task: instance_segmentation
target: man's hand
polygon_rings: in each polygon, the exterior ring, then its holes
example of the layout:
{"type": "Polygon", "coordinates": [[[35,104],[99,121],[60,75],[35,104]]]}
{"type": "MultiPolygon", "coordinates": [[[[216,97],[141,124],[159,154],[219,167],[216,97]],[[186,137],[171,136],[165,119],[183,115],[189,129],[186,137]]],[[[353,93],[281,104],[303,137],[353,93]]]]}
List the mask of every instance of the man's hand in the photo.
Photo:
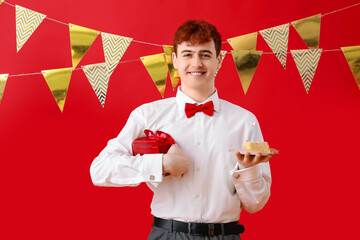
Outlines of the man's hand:
{"type": "Polygon", "coordinates": [[[181,150],[177,144],[173,144],[170,148],[167,153],[163,155],[163,173],[165,174],[169,174],[173,176],[181,176],[188,171],[188,169],[190,165],[190,158],[186,153],[181,150]]]}
{"type": "Polygon", "coordinates": [[[242,169],[251,167],[255,165],[263,162],[267,162],[272,158],[273,154],[267,155],[268,156],[263,156],[260,154],[254,155],[250,155],[250,153],[248,152],[244,154],[239,153],[241,152],[236,152],[235,154],[237,158],[239,164],[239,168],[242,169]]]}

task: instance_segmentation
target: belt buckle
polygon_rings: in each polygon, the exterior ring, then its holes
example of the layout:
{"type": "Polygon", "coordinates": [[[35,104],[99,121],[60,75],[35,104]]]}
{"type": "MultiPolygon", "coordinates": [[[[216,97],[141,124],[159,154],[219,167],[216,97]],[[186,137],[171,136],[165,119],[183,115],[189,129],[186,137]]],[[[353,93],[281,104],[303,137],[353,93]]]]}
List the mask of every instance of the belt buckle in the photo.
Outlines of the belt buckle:
{"type": "Polygon", "coordinates": [[[188,222],[188,234],[191,234],[191,224],[192,223],[188,222]]]}
{"type": "Polygon", "coordinates": [[[209,235],[210,236],[214,236],[214,223],[210,223],[208,224],[209,230],[208,236],[209,235]]]}

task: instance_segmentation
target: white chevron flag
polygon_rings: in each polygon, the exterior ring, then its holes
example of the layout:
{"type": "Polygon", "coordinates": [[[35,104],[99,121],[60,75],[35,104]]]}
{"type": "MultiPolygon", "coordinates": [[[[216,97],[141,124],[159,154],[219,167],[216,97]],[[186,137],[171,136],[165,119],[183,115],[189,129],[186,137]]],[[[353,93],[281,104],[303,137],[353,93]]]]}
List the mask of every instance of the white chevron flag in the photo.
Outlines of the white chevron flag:
{"type": "Polygon", "coordinates": [[[289,27],[289,23],[286,24],[267,29],[259,31],[259,32],[276,56],[285,69],[286,69],[287,49],[288,49],[289,27]]]}
{"type": "Polygon", "coordinates": [[[108,86],[109,78],[110,75],[108,73],[107,68],[105,63],[99,63],[101,64],[97,64],[82,66],[82,68],[98,98],[103,107],[104,107],[107,90],[108,86]]]}
{"type": "Polygon", "coordinates": [[[125,37],[106,33],[102,33],[102,37],[104,53],[105,57],[106,65],[109,75],[110,76],[113,72],[122,57],[130,44],[132,40],[132,38],[125,37]]]}
{"type": "Polygon", "coordinates": [[[16,33],[17,53],[22,48],[25,43],[37,28],[46,16],[46,15],[24,8],[20,6],[16,5],[16,33]]]}
{"type": "Polygon", "coordinates": [[[319,60],[321,55],[322,49],[309,49],[305,50],[291,50],[291,53],[294,59],[299,72],[301,77],[307,93],[308,93],[318,65],[319,60]]]}

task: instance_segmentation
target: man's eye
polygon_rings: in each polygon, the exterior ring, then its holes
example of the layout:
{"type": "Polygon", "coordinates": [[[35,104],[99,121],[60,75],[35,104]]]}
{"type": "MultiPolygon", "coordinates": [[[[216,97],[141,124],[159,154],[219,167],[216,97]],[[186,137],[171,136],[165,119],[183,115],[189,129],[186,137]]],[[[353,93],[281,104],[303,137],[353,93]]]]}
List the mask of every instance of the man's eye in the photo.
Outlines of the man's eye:
{"type": "Polygon", "coordinates": [[[210,55],[206,54],[205,55],[204,53],[203,58],[210,58],[210,55]]]}
{"type": "Polygon", "coordinates": [[[190,54],[187,54],[183,55],[183,57],[190,57],[192,55],[190,54]]]}

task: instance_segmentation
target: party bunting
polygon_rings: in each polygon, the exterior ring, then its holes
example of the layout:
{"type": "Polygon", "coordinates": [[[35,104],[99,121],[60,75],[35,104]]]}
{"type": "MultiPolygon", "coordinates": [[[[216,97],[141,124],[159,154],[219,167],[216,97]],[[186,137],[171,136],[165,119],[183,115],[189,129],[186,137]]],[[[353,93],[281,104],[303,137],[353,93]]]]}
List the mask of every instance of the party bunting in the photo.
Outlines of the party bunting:
{"type": "Polygon", "coordinates": [[[360,46],[352,46],[350,47],[342,47],[343,52],[346,59],[350,68],[357,83],[360,90],[360,46]]]}
{"type": "Polygon", "coordinates": [[[228,42],[234,50],[256,50],[257,41],[257,37],[258,33],[256,32],[236,37],[228,39],[227,40],[228,42]]]}
{"type": "Polygon", "coordinates": [[[284,68],[285,69],[286,69],[286,65],[287,53],[288,45],[289,27],[289,23],[282,25],[267,29],[259,31],[262,36],[276,56],[284,68]]]}
{"type": "Polygon", "coordinates": [[[42,73],[54,97],[61,111],[63,111],[64,106],[71,77],[72,72],[72,68],[62,68],[64,69],[43,70],[42,73]]]}
{"type": "Polygon", "coordinates": [[[172,54],[174,51],[174,47],[171,45],[163,45],[163,47],[165,55],[166,62],[168,69],[172,85],[173,90],[175,89],[180,79],[180,77],[178,71],[174,68],[172,60],[172,54]]]}
{"type": "Polygon", "coordinates": [[[232,51],[232,55],[234,60],[235,66],[237,70],[239,77],[243,87],[244,93],[246,94],[256,70],[262,54],[262,51],[237,50],[239,51],[232,51]]]}
{"type": "Polygon", "coordinates": [[[16,5],[16,35],[17,53],[22,48],[25,43],[30,37],[40,24],[46,16],[46,15],[39,13],[20,6],[16,5]]]}
{"type": "Polygon", "coordinates": [[[322,49],[308,49],[306,50],[291,50],[291,53],[294,59],[300,75],[301,77],[307,93],[308,93],[316,70],[318,65],[319,60],[321,55],[322,49]]]}
{"type": "Polygon", "coordinates": [[[72,58],[72,62],[73,68],[74,70],[84,56],[99,34],[101,32],[90,29],[72,24],[69,24],[70,38],[71,46],[72,58]]]}
{"type": "Polygon", "coordinates": [[[84,66],[82,68],[98,98],[102,106],[104,107],[105,101],[108,85],[110,74],[108,74],[108,71],[106,63],[99,63],[101,64],[96,64],[84,66]]]}
{"type": "Polygon", "coordinates": [[[111,75],[124,54],[130,44],[132,40],[132,38],[124,37],[122,36],[105,33],[101,33],[105,58],[106,66],[109,75],[111,75]]]}
{"type": "Polygon", "coordinates": [[[321,14],[318,14],[313,16],[291,22],[291,23],[306,44],[310,49],[319,48],[320,29],[321,19],[321,14]]]}
{"type": "Polygon", "coordinates": [[[9,74],[0,74],[0,102],[1,104],[2,99],[6,84],[7,80],[9,74]]]}
{"type": "Polygon", "coordinates": [[[164,93],[166,84],[167,74],[168,70],[165,56],[164,52],[160,54],[145,56],[140,58],[152,79],[159,91],[162,97],[164,97],[164,93]]]}

